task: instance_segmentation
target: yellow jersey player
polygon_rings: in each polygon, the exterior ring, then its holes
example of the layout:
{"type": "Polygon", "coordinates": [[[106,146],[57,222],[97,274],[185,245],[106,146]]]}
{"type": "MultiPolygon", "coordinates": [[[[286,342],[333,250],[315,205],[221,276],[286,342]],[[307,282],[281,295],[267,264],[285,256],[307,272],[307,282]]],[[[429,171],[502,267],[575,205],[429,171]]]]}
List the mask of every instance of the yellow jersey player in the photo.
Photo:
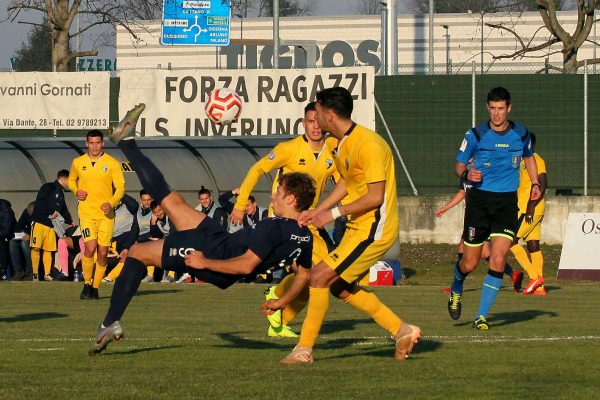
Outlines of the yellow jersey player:
{"type": "Polygon", "coordinates": [[[104,276],[106,269],[108,252],[112,237],[114,224],[114,209],[124,195],[125,189],[125,182],[120,162],[103,151],[104,142],[103,133],[98,130],[92,130],[87,133],[86,139],[87,153],[73,160],[69,176],[68,187],[78,200],[78,212],[80,220],[80,227],[84,242],[84,254],[82,260],[82,265],[84,280],[84,286],[80,296],[81,300],[98,299],[98,288],[104,276]]]}
{"type": "MultiPolygon", "coordinates": [[[[316,195],[310,209],[315,208],[329,178],[335,182],[338,175],[334,164],[332,152],[337,145],[337,138],[326,136],[317,123],[315,102],[309,102],[304,109],[304,116],[302,122],[305,133],[291,140],[279,144],[273,148],[271,152],[256,163],[249,171],[239,190],[238,196],[231,215],[232,222],[238,224],[242,222],[245,216],[245,208],[250,194],[262,175],[277,170],[277,175],[271,190],[274,194],[278,186],[278,179],[282,174],[292,172],[302,172],[308,174],[316,181],[316,195]]],[[[268,316],[269,321],[268,336],[298,337],[295,333],[291,331],[287,325],[304,307],[308,299],[308,288],[283,310],[268,316]]],[[[327,255],[332,244],[327,232],[310,225],[314,240],[312,261],[315,265],[327,255]]],[[[269,288],[266,293],[266,299],[277,299],[285,293],[293,281],[294,275],[290,274],[283,279],[277,286],[269,288]]]]}
{"type": "Polygon", "coordinates": [[[543,256],[540,248],[541,226],[545,211],[545,200],[543,197],[548,185],[547,173],[545,161],[535,150],[536,136],[531,132],[531,142],[537,166],[539,185],[541,195],[538,200],[531,200],[530,197],[532,187],[532,183],[523,160],[520,166],[520,183],[517,191],[519,212],[519,218],[520,226],[511,250],[516,259],[528,274],[530,279],[528,284],[521,294],[526,295],[546,295],[546,290],[543,285],[544,284],[543,271],[543,256]],[[525,250],[517,241],[521,238],[526,242],[529,253],[531,257],[530,261],[525,250]]]}
{"type": "MultiPolygon", "coordinates": [[[[394,161],[389,145],[376,133],[352,121],[353,99],[351,94],[346,88],[334,87],[317,92],[316,115],[320,128],[330,133],[340,141],[333,158],[341,177],[331,194],[314,209],[303,213],[299,221],[320,227],[343,215],[349,216],[347,228],[338,247],[312,268],[310,279],[308,308],[298,344],[288,356],[280,361],[285,364],[304,364],[313,362],[313,348],[329,306],[329,293],[370,316],[377,323],[394,336],[396,344],[395,359],[400,360],[406,359],[421,335],[421,328],[404,322],[372,293],[355,284],[369,272],[370,267],[386,253],[398,239],[399,229],[394,161]],[[346,203],[341,206],[336,205],[344,198],[346,203]]],[[[263,304],[263,313],[267,314],[280,307],[277,301],[270,300],[263,304]]]]}

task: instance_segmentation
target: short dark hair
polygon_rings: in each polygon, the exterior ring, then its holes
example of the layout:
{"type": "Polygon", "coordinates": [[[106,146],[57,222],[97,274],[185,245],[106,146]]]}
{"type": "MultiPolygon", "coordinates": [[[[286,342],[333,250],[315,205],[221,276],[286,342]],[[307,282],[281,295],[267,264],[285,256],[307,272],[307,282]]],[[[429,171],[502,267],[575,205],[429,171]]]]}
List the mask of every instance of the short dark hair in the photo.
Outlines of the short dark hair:
{"type": "Polygon", "coordinates": [[[314,179],[305,173],[295,172],[280,175],[278,183],[285,190],[286,194],[293,194],[296,198],[296,207],[297,211],[303,211],[309,209],[313,202],[316,194],[316,187],[314,179]]]}
{"type": "Polygon", "coordinates": [[[316,102],[312,101],[314,102],[309,102],[304,108],[304,114],[305,114],[310,111],[316,111],[316,102]]]}
{"type": "Polygon", "coordinates": [[[139,195],[140,199],[143,195],[149,195],[149,194],[145,189],[141,189],[139,193],[139,195]]]}
{"type": "Polygon", "coordinates": [[[59,179],[63,177],[69,177],[69,171],[65,169],[62,169],[57,172],[57,179],[59,179]]]}
{"type": "Polygon", "coordinates": [[[198,198],[201,195],[207,194],[212,197],[211,192],[211,191],[203,186],[201,186],[201,188],[198,192],[198,198]]]}
{"type": "Polygon", "coordinates": [[[256,200],[254,196],[253,195],[249,195],[248,197],[248,201],[249,199],[252,203],[256,203],[256,200]]]}
{"type": "Polygon", "coordinates": [[[150,207],[151,211],[153,211],[159,206],[161,205],[155,200],[154,200],[150,203],[150,207]]]}
{"type": "Polygon", "coordinates": [[[333,87],[331,88],[323,89],[316,94],[316,100],[324,108],[330,109],[339,116],[346,119],[351,119],[353,108],[353,99],[351,93],[346,88],[340,87],[333,87]]]}
{"type": "Polygon", "coordinates": [[[86,142],[89,138],[94,137],[100,137],[102,141],[104,140],[104,136],[102,132],[101,131],[97,129],[93,129],[93,130],[88,131],[86,135],[86,142]]]}
{"type": "Polygon", "coordinates": [[[487,102],[494,101],[494,102],[499,101],[506,101],[507,105],[511,104],[511,96],[508,90],[503,87],[495,87],[488,92],[487,98],[487,102]]]}

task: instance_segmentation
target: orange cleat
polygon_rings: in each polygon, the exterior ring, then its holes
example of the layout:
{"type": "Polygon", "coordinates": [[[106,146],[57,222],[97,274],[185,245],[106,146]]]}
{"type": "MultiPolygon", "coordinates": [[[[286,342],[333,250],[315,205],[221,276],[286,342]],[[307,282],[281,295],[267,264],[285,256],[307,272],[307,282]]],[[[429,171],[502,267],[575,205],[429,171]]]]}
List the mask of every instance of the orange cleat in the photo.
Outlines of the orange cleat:
{"type": "Polygon", "coordinates": [[[518,271],[513,271],[511,278],[513,283],[514,292],[518,292],[521,291],[524,274],[522,272],[518,271]]]}
{"type": "Polygon", "coordinates": [[[544,284],[544,280],[543,276],[538,276],[535,280],[530,280],[526,288],[523,290],[522,295],[530,295],[534,293],[536,289],[544,284]]]}
{"type": "Polygon", "coordinates": [[[547,292],[544,286],[540,286],[531,294],[534,296],[546,296],[547,294],[547,292]]]}

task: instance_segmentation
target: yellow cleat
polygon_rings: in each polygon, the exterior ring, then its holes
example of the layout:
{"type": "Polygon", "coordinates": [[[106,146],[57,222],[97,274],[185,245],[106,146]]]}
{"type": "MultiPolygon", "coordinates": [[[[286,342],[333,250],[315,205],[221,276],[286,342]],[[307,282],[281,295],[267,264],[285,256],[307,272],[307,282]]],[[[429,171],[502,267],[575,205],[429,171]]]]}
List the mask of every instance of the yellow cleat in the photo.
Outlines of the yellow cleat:
{"type": "Polygon", "coordinates": [[[299,335],[292,331],[288,326],[284,324],[285,325],[280,325],[280,328],[276,329],[271,326],[269,326],[268,331],[268,336],[271,337],[286,337],[295,338],[299,337],[299,335]]]}
{"type": "MultiPolygon", "coordinates": [[[[282,322],[282,310],[278,310],[269,315],[266,316],[270,324],[270,328],[272,328],[276,331],[281,330],[282,322]]],[[[271,285],[265,292],[265,300],[277,300],[279,299],[275,292],[276,287],[271,285]]],[[[272,336],[278,336],[277,334],[272,336]]]]}

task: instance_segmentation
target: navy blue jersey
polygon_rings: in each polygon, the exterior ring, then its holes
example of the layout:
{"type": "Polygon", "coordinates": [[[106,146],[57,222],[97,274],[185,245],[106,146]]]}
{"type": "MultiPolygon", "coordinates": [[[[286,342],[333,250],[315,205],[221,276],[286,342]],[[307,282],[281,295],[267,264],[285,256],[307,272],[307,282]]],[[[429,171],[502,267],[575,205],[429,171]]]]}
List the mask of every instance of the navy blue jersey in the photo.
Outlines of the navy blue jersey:
{"type": "MultiPolygon", "coordinates": [[[[254,276],[270,269],[291,265],[295,260],[300,267],[308,268],[312,267],[312,253],[313,239],[310,230],[306,227],[299,227],[297,220],[277,217],[262,220],[252,227],[243,229],[232,234],[223,229],[216,221],[206,217],[195,229],[173,232],[166,237],[163,247],[162,264],[163,268],[182,272],[186,270],[184,259],[185,255],[194,250],[202,251],[207,258],[212,259],[225,260],[240,256],[250,250],[260,258],[261,262],[249,275],[254,276]]],[[[198,278],[223,288],[232,284],[242,276],[208,272],[203,270],[194,272],[198,278]]]]}
{"type": "Polygon", "coordinates": [[[249,249],[262,260],[255,273],[261,273],[269,269],[291,265],[295,261],[300,266],[307,268],[312,267],[312,253],[313,239],[310,230],[305,227],[299,227],[297,220],[276,217],[261,220],[251,227],[245,228],[230,235],[225,246],[231,257],[243,254],[249,249]]]}
{"type": "Polygon", "coordinates": [[[467,131],[456,157],[457,161],[468,165],[472,157],[476,169],[482,171],[482,182],[474,182],[473,187],[486,191],[495,192],[511,192],[516,191],[519,185],[519,168],[522,157],[532,157],[531,141],[529,132],[525,126],[509,121],[509,128],[504,132],[500,133],[495,131],[489,126],[489,122],[485,122],[467,131]]]}

